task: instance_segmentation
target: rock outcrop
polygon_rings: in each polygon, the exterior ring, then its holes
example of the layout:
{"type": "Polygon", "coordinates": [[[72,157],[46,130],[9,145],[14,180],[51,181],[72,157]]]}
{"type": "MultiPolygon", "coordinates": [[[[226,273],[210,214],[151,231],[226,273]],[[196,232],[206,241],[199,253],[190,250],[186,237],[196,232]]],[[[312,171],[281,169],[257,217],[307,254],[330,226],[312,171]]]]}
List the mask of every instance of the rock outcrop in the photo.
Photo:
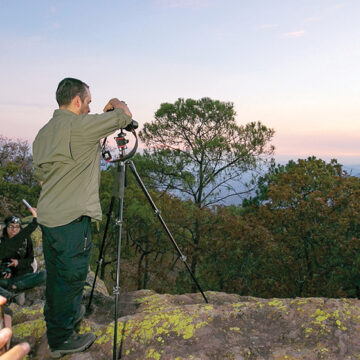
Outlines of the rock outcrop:
{"type": "MultiPolygon", "coordinates": [[[[120,314],[118,325],[117,347],[121,354],[120,358],[125,360],[146,359],[162,360],[231,359],[235,360],[250,359],[272,359],[276,360],[307,359],[360,359],[360,301],[356,299],[299,298],[291,299],[263,299],[213,292],[205,292],[210,302],[206,304],[200,294],[168,295],[161,295],[151,291],[143,290],[121,295],[119,304],[120,314]]],[[[82,353],[67,356],[63,359],[91,360],[112,359],[114,328],[114,298],[96,291],[93,300],[92,312],[80,323],[79,332],[93,331],[97,335],[97,339],[90,349],[82,353]]],[[[45,325],[42,314],[43,302],[39,293],[44,290],[40,288],[29,291],[27,295],[28,307],[21,308],[15,304],[10,305],[14,313],[13,320],[15,341],[26,340],[30,342],[32,349],[29,359],[49,359],[49,354],[45,333],[45,325]]],[[[89,296],[88,288],[85,297],[89,296]]]]}

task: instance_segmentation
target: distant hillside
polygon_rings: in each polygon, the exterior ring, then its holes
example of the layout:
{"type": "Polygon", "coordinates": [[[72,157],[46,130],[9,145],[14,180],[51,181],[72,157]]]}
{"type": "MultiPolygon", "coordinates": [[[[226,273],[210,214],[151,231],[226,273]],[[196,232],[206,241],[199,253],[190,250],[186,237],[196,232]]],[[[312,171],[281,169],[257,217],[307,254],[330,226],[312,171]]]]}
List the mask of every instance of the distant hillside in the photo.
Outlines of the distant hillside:
{"type": "Polygon", "coordinates": [[[360,164],[355,164],[351,165],[344,165],[343,168],[345,170],[350,174],[357,177],[360,177],[360,164]]]}

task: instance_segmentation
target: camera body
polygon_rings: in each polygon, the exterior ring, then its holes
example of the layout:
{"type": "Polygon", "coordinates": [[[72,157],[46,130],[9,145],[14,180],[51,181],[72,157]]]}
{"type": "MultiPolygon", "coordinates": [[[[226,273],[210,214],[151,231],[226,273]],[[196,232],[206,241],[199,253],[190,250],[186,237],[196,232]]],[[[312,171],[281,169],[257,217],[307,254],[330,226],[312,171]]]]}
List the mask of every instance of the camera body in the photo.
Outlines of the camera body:
{"type": "Polygon", "coordinates": [[[128,124],[125,128],[126,131],[131,132],[132,130],[136,130],[138,127],[138,122],[134,120],[132,120],[130,124],[128,124]]]}
{"type": "MultiPolygon", "coordinates": [[[[130,123],[130,124],[127,125],[124,129],[129,132],[133,132],[132,131],[137,129],[139,125],[138,122],[132,119],[130,123]]],[[[106,112],[114,111],[114,107],[113,109],[108,109],[106,112]]]]}
{"type": "Polygon", "coordinates": [[[10,274],[12,273],[12,269],[8,266],[11,264],[11,261],[3,260],[0,266],[0,277],[2,278],[8,274],[10,273],[10,274]]]}

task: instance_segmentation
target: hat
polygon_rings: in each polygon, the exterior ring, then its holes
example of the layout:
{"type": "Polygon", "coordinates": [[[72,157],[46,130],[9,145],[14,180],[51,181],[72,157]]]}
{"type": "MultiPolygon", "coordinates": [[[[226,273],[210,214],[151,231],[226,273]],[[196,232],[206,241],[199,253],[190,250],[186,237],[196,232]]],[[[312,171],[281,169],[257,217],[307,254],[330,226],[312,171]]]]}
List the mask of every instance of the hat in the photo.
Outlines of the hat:
{"type": "Polygon", "coordinates": [[[22,225],[20,224],[22,223],[20,218],[16,216],[10,216],[5,219],[5,225],[7,226],[11,223],[22,225]]]}

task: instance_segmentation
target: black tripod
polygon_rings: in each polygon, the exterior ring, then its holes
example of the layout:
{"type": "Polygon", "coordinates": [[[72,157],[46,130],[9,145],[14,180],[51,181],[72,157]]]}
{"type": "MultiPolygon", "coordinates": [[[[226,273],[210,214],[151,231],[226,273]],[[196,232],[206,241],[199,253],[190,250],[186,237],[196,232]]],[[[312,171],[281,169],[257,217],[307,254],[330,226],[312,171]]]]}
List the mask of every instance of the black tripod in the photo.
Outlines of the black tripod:
{"type": "MultiPolygon", "coordinates": [[[[126,166],[129,166],[137,181],[144,193],[172,243],[180,258],[184,263],[194,282],[201,293],[206,303],[209,303],[199,284],[186,261],[186,257],[182,253],[164,221],[161,216],[160,212],[153,201],[138,173],[134,164],[130,159],[136,152],[138,144],[138,140],[134,128],[132,131],[136,139],[135,146],[129,154],[125,155],[126,144],[129,142],[125,138],[125,134],[121,128],[121,131],[118,135],[116,140],[120,153],[119,159],[110,161],[118,163],[115,179],[113,193],[111,199],[105,227],[94,279],[87,309],[89,312],[99,269],[104,260],[103,257],[103,252],[112,213],[116,197],[119,197],[118,212],[118,217],[115,222],[118,227],[117,260],[116,285],[113,290],[115,297],[114,326],[113,355],[113,360],[117,360],[117,332],[118,306],[120,291],[119,282],[120,284],[120,271],[121,249],[122,226],[123,222],[123,206],[125,187],[125,180],[126,166]]],[[[108,158],[109,154],[107,151],[105,157],[108,158]]]]}

